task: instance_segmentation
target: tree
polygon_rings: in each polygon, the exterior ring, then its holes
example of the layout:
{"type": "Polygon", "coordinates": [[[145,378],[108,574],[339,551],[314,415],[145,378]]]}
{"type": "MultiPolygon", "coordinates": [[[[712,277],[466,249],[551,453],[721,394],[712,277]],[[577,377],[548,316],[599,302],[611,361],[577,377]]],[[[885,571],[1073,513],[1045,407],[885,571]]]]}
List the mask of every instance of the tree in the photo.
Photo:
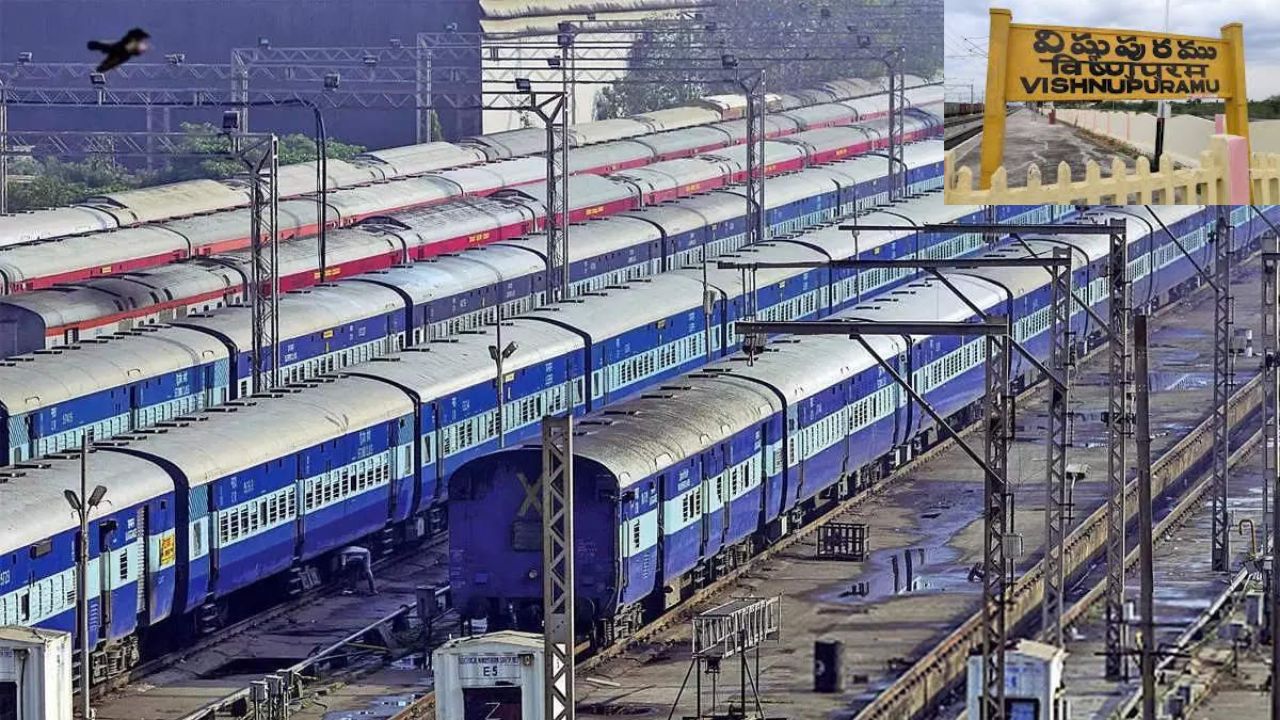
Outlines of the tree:
{"type": "MultiPolygon", "coordinates": [[[[225,155],[230,147],[229,141],[211,125],[184,123],[181,130],[188,135],[178,145],[186,155],[175,155],[162,171],[131,170],[106,157],[96,156],[82,161],[66,162],[53,158],[17,157],[11,162],[9,171],[12,176],[30,176],[29,182],[10,182],[10,210],[17,211],[70,205],[97,195],[157,184],[202,178],[221,179],[244,173],[246,169],[243,163],[225,155]]],[[[315,161],[315,144],[311,138],[301,134],[281,136],[279,143],[279,163],[283,165],[315,161]]],[[[327,143],[329,160],[350,160],[364,151],[363,147],[331,139],[327,143]]]]}
{"type": "Polygon", "coordinates": [[[724,0],[703,8],[701,17],[669,31],[643,33],[628,53],[628,65],[636,82],[621,82],[605,89],[596,97],[595,118],[624,117],[661,108],[687,104],[708,94],[741,92],[739,88],[716,77],[720,72],[710,71],[705,80],[686,84],[688,65],[718,68],[723,54],[734,54],[750,65],[752,57],[765,58],[768,92],[779,93],[810,88],[831,80],[852,77],[874,77],[886,74],[879,59],[896,47],[904,47],[902,71],[925,77],[935,77],[942,71],[942,0],[831,0],[827,3],[798,0],[724,0]]]}
{"type": "Polygon", "coordinates": [[[12,175],[28,175],[32,178],[28,182],[10,183],[10,208],[15,211],[67,205],[93,196],[136,187],[144,180],[106,158],[96,157],[81,162],[62,162],[55,158],[40,161],[33,158],[19,158],[11,166],[12,175]]]}
{"type": "MultiPolygon", "coordinates": [[[[182,123],[182,131],[188,135],[179,145],[181,152],[191,155],[173,157],[169,171],[163,174],[164,181],[168,182],[200,178],[227,178],[246,171],[244,164],[239,160],[225,155],[230,147],[228,140],[211,124],[182,123]],[[197,157],[207,154],[211,157],[197,157]]],[[[302,134],[291,134],[280,137],[278,147],[279,164],[284,165],[315,161],[316,146],[312,138],[302,134]]],[[[350,160],[365,151],[364,147],[330,139],[326,142],[328,159],[333,160],[350,160]]]]}

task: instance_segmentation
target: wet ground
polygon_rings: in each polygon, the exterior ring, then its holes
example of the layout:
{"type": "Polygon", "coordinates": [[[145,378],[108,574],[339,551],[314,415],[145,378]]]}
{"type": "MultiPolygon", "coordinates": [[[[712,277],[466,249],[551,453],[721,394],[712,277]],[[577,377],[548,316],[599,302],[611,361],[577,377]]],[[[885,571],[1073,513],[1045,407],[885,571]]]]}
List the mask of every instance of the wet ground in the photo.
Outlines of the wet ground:
{"type": "MultiPolygon", "coordinates": [[[[1222,595],[1249,550],[1250,537],[1238,535],[1234,527],[1231,536],[1232,573],[1214,572],[1211,565],[1211,504],[1205,503],[1195,512],[1192,520],[1165,538],[1154,553],[1155,618],[1158,648],[1169,645],[1222,595]]],[[[1101,604],[1097,604],[1085,619],[1068,630],[1065,678],[1073,719],[1084,720],[1109,718],[1141,689],[1141,680],[1135,661],[1128,664],[1128,681],[1107,681],[1104,674],[1105,627],[1101,604]]],[[[1248,519],[1260,528],[1262,511],[1260,454],[1255,452],[1230,475],[1230,512],[1233,525],[1248,519]]],[[[1136,603],[1140,596],[1139,578],[1131,572],[1126,579],[1126,598],[1136,603]]]]}
{"type": "MultiPolygon", "coordinates": [[[[172,720],[244,687],[268,673],[289,666],[404,606],[414,606],[417,585],[447,583],[447,544],[439,543],[414,557],[377,571],[378,595],[330,595],[186,658],[94,704],[98,720],[172,720]]],[[[327,683],[310,685],[302,709],[293,711],[293,718],[374,718],[391,716],[402,697],[430,685],[430,671],[417,667],[378,670],[376,685],[349,686],[344,683],[344,672],[335,673],[327,683]],[[359,711],[349,716],[335,713],[359,711]]],[[[359,669],[361,663],[355,663],[349,672],[359,669]]]]}
{"type": "MultiPolygon", "coordinates": [[[[1058,183],[1058,170],[1060,162],[1067,162],[1074,180],[1083,180],[1087,163],[1091,160],[1098,163],[1103,177],[1110,177],[1113,158],[1120,157],[1128,166],[1133,167],[1133,155],[1128,151],[1122,151],[1104,145],[1077,129],[1061,123],[1050,125],[1047,117],[1023,108],[1007,117],[1003,160],[1010,188],[1026,186],[1027,168],[1034,164],[1040,168],[1042,184],[1058,183]]],[[[984,135],[980,133],[957,148],[957,167],[970,167],[976,181],[980,173],[982,144],[984,135]]]]}
{"type": "MultiPolygon", "coordinates": [[[[735,595],[783,595],[781,640],[760,650],[759,698],[768,716],[792,718],[848,718],[978,609],[982,585],[969,581],[970,570],[981,558],[981,474],[959,451],[950,451],[890,483],[877,496],[836,520],[868,524],[871,557],[863,563],[817,560],[814,539],[802,540],[752,570],[738,586],[705,604],[708,608],[735,595]],[[813,693],[813,642],[825,639],[843,640],[844,691],[831,694],[813,693]],[[905,553],[912,553],[911,578],[907,578],[905,553]]],[[[1205,417],[1211,394],[1212,300],[1202,292],[1170,314],[1152,320],[1151,365],[1157,372],[1152,402],[1153,454],[1158,456],[1205,417]]],[[[634,717],[666,718],[689,670],[689,628],[685,624],[591,672],[595,682],[579,682],[580,718],[634,717]]],[[[1039,560],[1043,538],[1043,392],[1017,412],[1019,438],[1010,446],[1009,469],[1015,500],[1015,532],[1021,536],[1025,553],[1018,564],[1024,568],[1039,560]]],[[[1098,418],[1107,398],[1106,356],[1102,353],[1081,366],[1072,391],[1073,409],[1081,410],[1067,462],[1089,464],[1092,470],[1074,487],[1075,518],[1082,518],[1101,505],[1105,488],[1105,432],[1098,418]]],[[[1250,263],[1236,276],[1237,322],[1248,323],[1256,316],[1257,263],[1250,263]]],[[[713,700],[709,684],[715,679],[718,710],[738,699],[738,670],[727,663],[719,678],[704,677],[704,712],[713,700]]],[[[1165,612],[1195,612],[1199,589],[1166,608],[1165,612]]],[[[693,714],[692,678],[674,717],[693,714]]],[[[1239,359],[1237,381],[1243,383],[1256,368],[1256,359],[1239,359]]]]}

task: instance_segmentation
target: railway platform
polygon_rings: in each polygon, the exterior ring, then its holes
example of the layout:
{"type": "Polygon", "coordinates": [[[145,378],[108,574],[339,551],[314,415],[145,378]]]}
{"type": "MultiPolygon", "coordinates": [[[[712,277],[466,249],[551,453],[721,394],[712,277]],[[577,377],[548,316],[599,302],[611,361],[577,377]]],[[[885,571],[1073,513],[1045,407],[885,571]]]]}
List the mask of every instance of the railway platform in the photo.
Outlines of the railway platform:
{"type": "MultiPolygon", "coordinates": [[[[1107,146],[1075,128],[1061,123],[1050,125],[1047,117],[1025,108],[1014,111],[1007,117],[1003,165],[1008,173],[1011,187],[1025,186],[1028,165],[1038,165],[1042,172],[1042,183],[1048,184],[1057,182],[1059,163],[1066,162],[1071,169],[1073,179],[1083,179],[1087,162],[1094,161],[1099,165],[1103,177],[1109,177],[1113,158],[1118,156],[1130,167],[1135,159],[1132,151],[1107,146]]],[[[979,133],[955,148],[957,170],[961,167],[970,167],[976,179],[980,172],[983,133],[979,133]]]]}

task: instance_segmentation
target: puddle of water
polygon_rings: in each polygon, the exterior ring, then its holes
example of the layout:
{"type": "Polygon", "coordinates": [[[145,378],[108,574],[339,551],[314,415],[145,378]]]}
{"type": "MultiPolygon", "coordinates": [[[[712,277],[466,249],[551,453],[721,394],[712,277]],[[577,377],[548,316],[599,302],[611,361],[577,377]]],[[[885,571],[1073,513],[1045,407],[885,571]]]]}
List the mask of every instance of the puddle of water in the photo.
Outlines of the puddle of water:
{"type": "Polygon", "coordinates": [[[420,668],[424,666],[424,656],[418,653],[414,653],[391,662],[389,666],[396,669],[411,670],[420,668]]]}
{"type": "Polygon", "coordinates": [[[1154,392],[1159,392],[1177,390],[1189,390],[1212,387],[1213,376],[1211,372],[1189,371],[1185,372],[1173,371],[1158,371],[1150,373],[1151,383],[1154,392]]]}
{"type": "Polygon", "coordinates": [[[413,694],[394,695],[376,699],[369,707],[363,709],[338,711],[323,714],[323,720],[364,720],[393,717],[419,697],[413,694]]]}
{"type": "MultiPolygon", "coordinates": [[[[941,592],[951,588],[968,585],[969,567],[958,567],[959,552],[949,545],[957,534],[973,520],[972,514],[958,507],[939,513],[927,512],[911,530],[924,534],[907,546],[872,551],[869,559],[862,564],[861,571],[852,581],[821,588],[815,595],[820,602],[850,605],[865,605],[901,595],[941,592]],[[906,555],[909,551],[911,568],[911,590],[907,592],[908,575],[906,555]],[[897,585],[895,589],[894,564],[897,568],[897,585]],[[924,549],[922,561],[919,549],[924,549]]],[[[874,548],[876,538],[874,529],[867,542],[874,548]]]]}
{"type": "Polygon", "coordinates": [[[240,657],[231,660],[201,675],[204,679],[215,679],[241,675],[264,675],[274,673],[297,664],[304,658],[273,657],[240,657]]]}

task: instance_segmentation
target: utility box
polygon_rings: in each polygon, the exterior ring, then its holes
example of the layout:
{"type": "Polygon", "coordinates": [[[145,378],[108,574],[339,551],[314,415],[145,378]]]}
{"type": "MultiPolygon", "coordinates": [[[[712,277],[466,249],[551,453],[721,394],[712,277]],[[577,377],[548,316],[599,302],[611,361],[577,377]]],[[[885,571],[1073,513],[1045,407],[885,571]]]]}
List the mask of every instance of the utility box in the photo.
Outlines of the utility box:
{"type": "Polygon", "coordinates": [[[454,639],[438,647],[433,654],[437,720],[544,720],[543,678],[543,635],[510,631],[500,631],[488,634],[454,639]]]}
{"type": "Polygon", "coordinates": [[[2,626],[0,630],[0,720],[72,720],[72,646],[71,635],[65,632],[14,626],[2,626]]]}
{"type": "MultiPolygon", "coordinates": [[[[1066,652],[1051,645],[1028,640],[1020,640],[1014,647],[1006,651],[1005,686],[1006,716],[1012,720],[1070,720],[1070,708],[1063,685],[1063,668],[1066,652]]],[[[981,720],[981,704],[983,684],[983,659],[980,653],[969,657],[966,720],[981,720]]]]}

